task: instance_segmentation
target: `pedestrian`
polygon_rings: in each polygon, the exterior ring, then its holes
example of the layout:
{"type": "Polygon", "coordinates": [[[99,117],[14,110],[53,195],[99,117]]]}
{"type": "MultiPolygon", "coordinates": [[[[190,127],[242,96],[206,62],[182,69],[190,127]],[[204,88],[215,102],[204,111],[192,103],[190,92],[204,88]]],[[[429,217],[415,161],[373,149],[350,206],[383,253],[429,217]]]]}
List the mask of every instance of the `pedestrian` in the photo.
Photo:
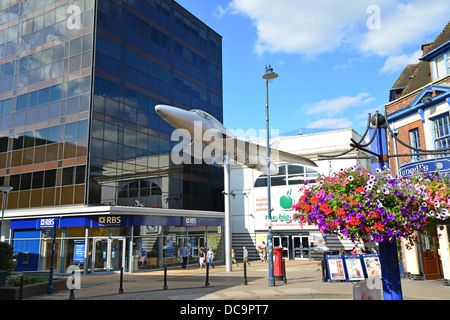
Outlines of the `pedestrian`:
{"type": "Polygon", "coordinates": [[[375,247],[372,247],[371,249],[372,253],[378,253],[375,247]]]}
{"type": "Polygon", "coordinates": [[[266,245],[264,241],[262,241],[261,248],[261,250],[260,248],[262,254],[261,258],[263,263],[266,262],[266,245]]]}
{"type": "Polygon", "coordinates": [[[245,264],[247,263],[250,267],[250,263],[248,261],[248,249],[247,251],[246,246],[243,246],[243,263],[245,264]]]}
{"type": "Polygon", "coordinates": [[[213,269],[214,267],[213,260],[214,258],[214,253],[212,247],[210,247],[208,252],[207,253],[207,259],[209,266],[210,269],[212,265],[213,269]]]}
{"type": "Polygon", "coordinates": [[[356,248],[357,247],[353,247],[353,248],[350,254],[356,254],[357,253],[356,248]]]}
{"type": "Polygon", "coordinates": [[[200,248],[199,251],[199,262],[200,268],[201,270],[203,265],[205,265],[206,266],[204,262],[205,256],[205,254],[202,248],[200,248]]]}
{"type": "Polygon", "coordinates": [[[187,244],[182,250],[182,260],[183,260],[182,264],[182,268],[184,268],[185,269],[187,265],[188,258],[189,252],[189,247],[187,244]]]}
{"type": "Polygon", "coordinates": [[[236,266],[239,267],[239,266],[236,260],[235,255],[234,249],[232,249],[231,252],[231,259],[232,263],[236,263],[236,266]]]}

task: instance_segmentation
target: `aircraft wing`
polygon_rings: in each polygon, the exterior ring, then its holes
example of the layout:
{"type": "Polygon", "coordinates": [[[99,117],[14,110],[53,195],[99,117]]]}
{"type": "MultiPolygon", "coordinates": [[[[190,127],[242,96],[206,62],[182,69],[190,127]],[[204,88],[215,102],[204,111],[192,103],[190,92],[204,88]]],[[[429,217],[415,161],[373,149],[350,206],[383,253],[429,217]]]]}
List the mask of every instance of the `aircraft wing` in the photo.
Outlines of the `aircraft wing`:
{"type": "MultiPolygon", "coordinates": [[[[224,153],[230,154],[234,160],[247,166],[258,170],[264,172],[267,170],[267,150],[266,146],[243,140],[233,137],[227,137],[223,139],[223,147],[224,153]]],[[[270,148],[270,154],[271,166],[270,171],[275,173],[279,170],[275,163],[282,162],[287,162],[293,164],[299,164],[313,167],[317,167],[316,163],[302,156],[295,155],[275,148],[270,148]]]]}

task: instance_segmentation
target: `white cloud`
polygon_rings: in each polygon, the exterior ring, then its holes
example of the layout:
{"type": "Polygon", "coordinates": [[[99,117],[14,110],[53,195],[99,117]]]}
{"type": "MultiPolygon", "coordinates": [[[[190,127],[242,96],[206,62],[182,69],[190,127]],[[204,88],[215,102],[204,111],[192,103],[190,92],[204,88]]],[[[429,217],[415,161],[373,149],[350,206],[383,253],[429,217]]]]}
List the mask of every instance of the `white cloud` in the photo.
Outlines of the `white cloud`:
{"type": "Polygon", "coordinates": [[[428,38],[430,34],[441,30],[449,20],[450,12],[450,7],[447,0],[357,0],[317,0],[313,1],[305,0],[231,0],[229,6],[225,11],[247,16],[252,20],[257,30],[257,38],[254,45],[255,50],[259,55],[268,52],[282,52],[298,54],[309,56],[332,51],[342,46],[353,48],[363,54],[374,54],[388,58],[382,72],[392,71],[394,62],[400,63],[409,62],[418,55],[409,51],[407,47],[412,45],[416,51],[422,42],[434,40],[434,38],[428,38]],[[374,2],[379,11],[379,28],[369,28],[368,24],[373,23],[374,14],[368,8],[374,7],[374,2]]]}
{"type": "Polygon", "coordinates": [[[325,119],[321,119],[308,124],[305,128],[315,129],[313,128],[333,129],[337,129],[352,128],[353,124],[353,122],[345,118],[329,118],[325,119]]]}
{"type": "Polygon", "coordinates": [[[368,93],[361,93],[356,96],[352,97],[348,96],[344,96],[328,100],[325,99],[319,102],[312,104],[306,104],[302,108],[306,114],[324,114],[327,116],[333,116],[337,114],[341,113],[350,107],[354,106],[358,106],[365,105],[376,100],[368,93]]]}
{"type": "Polygon", "coordinates": [[[386,60],[384,65],[380,71],[382,73],[392,73],[400,71],[402,71],[407,65],[411,64],[415,64],[419,62],[419,60],[418,60],[422,55],[422,50],[419,50],[410,55],[406,54],[405,54],[398,56],[391,56],[386,60]]]}

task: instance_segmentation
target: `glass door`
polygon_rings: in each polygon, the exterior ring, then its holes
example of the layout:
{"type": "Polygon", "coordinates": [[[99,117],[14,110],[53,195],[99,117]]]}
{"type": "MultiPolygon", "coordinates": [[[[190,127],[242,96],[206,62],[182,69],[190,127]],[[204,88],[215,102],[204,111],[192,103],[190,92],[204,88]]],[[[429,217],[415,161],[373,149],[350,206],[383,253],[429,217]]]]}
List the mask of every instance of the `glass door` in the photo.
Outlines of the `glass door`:
{"type": "Polygon", "coordinates": [[[93,238],[92,271],[95,272],[101,272],[120,271],[121,267],[125,267],[124,263],[125,261],[125,238],[93,238]]]}
{"type": "Polygon", "coordinates": [[[310,259],[310,255],[309,238],[308,236],[294,236],[292,237],[293,247],[292,252],[294,259],[298,260],[305,259],[310,259]]]}

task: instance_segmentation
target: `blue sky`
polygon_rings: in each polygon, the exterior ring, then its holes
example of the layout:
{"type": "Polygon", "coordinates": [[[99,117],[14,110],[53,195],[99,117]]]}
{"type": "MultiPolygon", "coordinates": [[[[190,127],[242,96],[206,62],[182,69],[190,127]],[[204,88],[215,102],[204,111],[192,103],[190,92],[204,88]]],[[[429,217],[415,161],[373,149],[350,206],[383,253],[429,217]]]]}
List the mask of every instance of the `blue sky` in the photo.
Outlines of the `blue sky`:
{"type": "Polygon", "coordinates": [[[262,78],[266,64],[270,64],[279,76],[269,87],[270,127],[281,134],[299,129],[316,128],[334,129],[351,128],[362,134],[366,126],[368,113],[377,110],[384,112],[384,106],[388,101],[389,90],[407,64],[417,63],[421,53],[421,44],[433,41],[449,21],[450,7],[447,0],[314,0],[206,0],[177,0],[181,5],[217,32],[223,37],[223,60],[224,124],[228,129],[248,131],[265,129],[265,82],[262,78]]]}

